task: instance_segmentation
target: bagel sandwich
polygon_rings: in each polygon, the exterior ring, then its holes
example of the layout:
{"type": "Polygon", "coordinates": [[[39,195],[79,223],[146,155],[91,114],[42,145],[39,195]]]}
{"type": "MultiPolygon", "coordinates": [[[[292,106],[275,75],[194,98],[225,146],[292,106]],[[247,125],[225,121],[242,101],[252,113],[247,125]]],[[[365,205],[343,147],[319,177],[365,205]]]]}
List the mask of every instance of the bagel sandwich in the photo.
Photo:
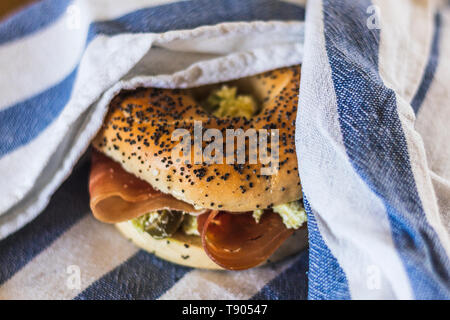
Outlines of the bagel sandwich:
{"type": "Polygon", "coordinates": [[[196,268],[240,270],[254,267],[289,256],[303,249],[307,243],[306,220],[298,171],[294,136],[300,78],[300,66],[293,66],[223,83],[185,89],[140,88],[133,90],[123,90],[112,99],[101,129],[92,142],[92,162],[89,185],[91,209],[95,217],[102,222],[115,224],[122,234],[141,248],[171,262],[196,268]]]}

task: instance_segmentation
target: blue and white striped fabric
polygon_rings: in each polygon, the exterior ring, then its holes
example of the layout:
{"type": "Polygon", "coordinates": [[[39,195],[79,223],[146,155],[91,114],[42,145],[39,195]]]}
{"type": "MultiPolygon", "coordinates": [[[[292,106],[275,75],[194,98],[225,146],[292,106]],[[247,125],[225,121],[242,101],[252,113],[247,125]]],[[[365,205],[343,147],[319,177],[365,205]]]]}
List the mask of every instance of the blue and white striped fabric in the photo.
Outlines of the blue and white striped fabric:
{"type": "Polygon", "coordinates": [[[450,226],[450,148],[446,147],[450,137],[450,10],[439,2],[369,0],[359,1],[312,1],[276,0],[207,0],[173,1],[44,0],[0,24],[0,194],[0,298],[87,299],[186,299],[342,299],[380,298],[419,299],[450,298],[449,230],[450,226]],[[172,265],[137,249],[110,226],[95,221],[90,215],[87,182],[89,166],[87,147],[101,124],[108,102],[120,89],[148,85],[167,87],[186,87],[243,76],[298,63],[303,63],[296,137],[300,173],[309,221],[310,249],[282,263],[241,272],[211,272],[172,265]],[[80,270],[81,281],[73,283],[72,270],[80,270]]]}
{"type": "Polygon", "coordinates": [[[306,16],[306,29],[300,104],[297,122],[297,150],[300,155],[299,167],[309,214],[310,248],[309,297],[314,299],[377,298],[421,299],[450,298],[449,228],[450,162],[448,143],[450,136],[450,60],[450,11],[431,1],[325,1],[309,1],[306,16]]]}

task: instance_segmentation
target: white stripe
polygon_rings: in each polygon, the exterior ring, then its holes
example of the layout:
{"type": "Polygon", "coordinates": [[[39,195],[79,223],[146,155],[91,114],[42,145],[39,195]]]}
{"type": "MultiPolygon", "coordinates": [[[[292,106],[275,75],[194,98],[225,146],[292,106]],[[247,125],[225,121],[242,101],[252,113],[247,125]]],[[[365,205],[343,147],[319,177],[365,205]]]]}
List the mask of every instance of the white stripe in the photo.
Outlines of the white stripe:
{"type": "Polygon", "coordinates": [[[305,47],[305,53],[302,76],[301,96],[296,128],[304,128],[296,133],[297,154],[304,155],[299,158],[299,169],[305,193],[313,210],[316,214],[317,223],[322,237],[344,271],[348,281],[351,297],[355,299],[387,299],[392,298],[411,299],[412,293],[407,276],[392,239],[390,226],[383,203],[368,187],[355,171],[348,159],[341,135],[331,71],[325,46],[322,6],[319,1],[309,1],[307,9],[305,47]]]}
{"type": "MultiPolygon", "coordinates": [[[[380,6],[382,19],[380,39],[379,64],[380,74],[385,84],[396,92],[397,108],[399,116],[408,147],[408,152],[417,190],[425,211],[426,219],[436,232],[440,241],[449,256],[450,254],[450,241],[449,236],[441,220],[435,192],[433,187],[423,141],[421,136],[415,128],[415,115],[410,103],[420,83],[427,64],[433,37],[434,14],[435,8],[432,1],[417,3],[404,0],[395,2],[396,7],[392,9],[392,1],[378,0],[373,2],[380,6]]],[[[437,112],[432,119],[435,126],[436,117],[445,116],[441,112],[437,112]]],[[[441,61],[446,59],[445,53],[441,57],[441,61]]],[[[448,105],[448,96],[446,102],[441,101],[448,105]]],[[[446,39],[444,33],[442,39],[446,39]]]]}
{"type": "Polygon", "coordinates": [[[31,261],[0,287],[0,299],[72,299],[99,278],[125,261],[138,251],[136,247],[118,233],[113,226],[98,222],[89,214],[61,236],[51,245],[31,261]],[[73,272],[68,266],[79,266],[81,280],[79,288],[74,288],[72,280],[73,272]]]}
{"type": "MultiPolygon", "coordinates": [[[[450,9],[441,10],[441,25],[439,61],[435,72],[435,76],[430,86],[416,119],[415,128],[420,134],[424,142],[429,168],[434,188],[438,201],[440,215],[444,225],[448,238],[450,231],[450,149],[448,146],[450,139],[450,101],[450,90],[449,86],[450,80],[450,47],[450,9]]],[[[440,238],[446,238],[444,233],[440,238]]]]}
{"type": "Polygon", "coordinates": [[[450,233],[450,179],[445,179],[441,176],[431,171],[430,173],[437,198],[439,199],[438,203],[441,216],[442,222],[448,234],[450,233]]]}
{"type": "Polygon", "coordinates": [[[73,70],[81,56],[84,45],[89,22],[84,19],[80,22],[80,30],[70,30],[67,23],[68,19],[67,15],[63,15],[54,24],[31,35],[15,41],[9,42],[0,46],[0,61],[2,61],[2,71],[0,74],[0,86],[1,90],[0,101],[0,110],[24,100],[33,96],[58,83],[68,75],[73,70]]]}
{"type": "Polygon", "coordinates": [[[83,51],[89,26],[92,21],[108,19],[112,19],[141,8],[157,6],[163,4],[177,2],[173,0],[159,0],[150,2],[145,0],[123,1],[116,1],[113,6],[110,2],[103,0],[77,0],[69,7],[77,9],[68,11],[52,24],[28,36],[0,45],[0,61],[2,61],[2,69],[0,75],[0,86],[1,90],[0,101],[0,110],[27,99],[57,84],[69,75],[78,63],[83,51]]]}
{"type": "Polygon", "coordinates": [[[203,300],[207,299],[214,300],[240,300],[249,299],[261,290],[264,286],[278,275],[291,266],[294,262],[296,258],[291,258],[290,260],[275,264],[272,266],[266,266],[243,271],[221,271],[195,270],[188,273],[158,299],[165,300],[190,300],[188,299],[203,300]]]}
{"type": "Polygon", "coordinates": [[[397,95],[402,96],[407,102],[411,101],[419,86],[427,63],[432,41],[434,19],[431,1],[423,1],[419,3],[415,3],[408,0],[399,0],[395,1],[383,0],[374,0],[373,2],[380,10],[380,34],[379,57],[379,72],[383,79],[385,85],[396,90],[397,95]]]}

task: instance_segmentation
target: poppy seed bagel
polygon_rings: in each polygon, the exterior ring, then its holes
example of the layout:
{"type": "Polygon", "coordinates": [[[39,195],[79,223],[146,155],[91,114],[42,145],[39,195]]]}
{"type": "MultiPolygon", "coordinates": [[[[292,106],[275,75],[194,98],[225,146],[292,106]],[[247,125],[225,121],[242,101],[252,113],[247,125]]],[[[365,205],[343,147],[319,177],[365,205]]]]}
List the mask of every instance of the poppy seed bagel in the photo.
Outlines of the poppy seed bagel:
{"type": "MultiPolygon", "coordinates": [[[[260,112],[250,119],[239,117],[217,117],[205,111],[199,102],[204,93],[217,85],[213,85],[190,89],[139,88],[120,92],[110,103],[110,108],[103,125],[93,142],[95,148],[121,164],[125,170],[146,181],[154,188],[183,201],[202,208],[235,212],[245,212],[257,209],[264,209],[276,205],[301,199],[301,190],[295,148],[295,127],[300,79],[300,66],[292,66],[233,81],[227,83],[253,95],[260,106],[260,112]],[[195,121],[201,121],[202,133],[207,129],[218,129],[225,138],[227,129],[278,130],[279,141],[277,145],[279,149],[275,172],[270,175],[261,174],[261,169],[274,164],[261,161],[259,155],[256,163],[232,164],[226,163],[194,163],[186,164],[183,159],[173,159],[173,150],[180,141],[172,141],[172,135],[177,128],[187,130],[193,137],[195,121]]],[[[203,141],[203,149],[208,144],[203,141]]]]}

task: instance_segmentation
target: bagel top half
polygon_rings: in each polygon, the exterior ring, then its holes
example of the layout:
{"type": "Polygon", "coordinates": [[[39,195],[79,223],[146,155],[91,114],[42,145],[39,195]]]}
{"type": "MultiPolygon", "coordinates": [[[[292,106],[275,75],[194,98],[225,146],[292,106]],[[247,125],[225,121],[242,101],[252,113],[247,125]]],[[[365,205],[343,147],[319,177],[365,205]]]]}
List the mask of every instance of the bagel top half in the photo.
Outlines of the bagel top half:
{"type": "MultiPolygon", "coordinates": [[[[294,136],[300,78],[300,66],[273,70],[259,75],[228,82],[243,92],[252,94],[261,106],[261,112],[250,119],[239,117],[227,117],[219,118],[206,112],[200,104],[202,95],[218,85],[205,86],[193,89],[175,89],[141,88],[135,90],[123,91],[113,99],[103,125],[93,142],[94,147],[121,164],[124,169],[151,184],[155,189],[198,207],[235,212],[242,212],[265,208],[300,199],[301,195],[294,136]],[[218,129],[226,137],[226,129],[254,129],[279,130],[279,153],[277,171],[271,175],[261,175],[261,168],[268,166],[267,162],[261,162],[259,156],[256,164],[250,164],[247,154],[245,164],[210,163],[186,164],[183,159],[172,159],[172,152],[180,141],[172,141],[172,133],[177,129],[185,129],[189,131],[194,142],[194,124],[196,120],[201,121],[203,129],[218,129]]],[[[210,143],[203,141],[203,149],[210,143]]],[[[275,147],[268,142],[268,148],[275,147]]]]}

